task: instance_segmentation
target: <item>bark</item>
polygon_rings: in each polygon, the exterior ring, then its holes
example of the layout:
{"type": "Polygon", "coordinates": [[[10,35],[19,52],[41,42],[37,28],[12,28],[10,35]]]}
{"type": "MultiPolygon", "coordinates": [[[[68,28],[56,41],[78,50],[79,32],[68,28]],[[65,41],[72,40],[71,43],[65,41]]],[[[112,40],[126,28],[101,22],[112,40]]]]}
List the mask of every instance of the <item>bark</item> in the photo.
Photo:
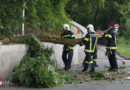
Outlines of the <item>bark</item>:
{"type": "Polygon", "coordinates": [[[0,37],[0,44],[5,44],[9,42],[9,39],[4,37],[0,37]]]}
{"type": "MultiPolygon", "coordinates": [[[[82,40],[84,39],[67,39],[55,37],[54,37],[40,36],[36,35],[41,41],[42,42],[49,42],[58,44],[69,45],[73,45],[82,43],[82,40]]],[[[9,38],[0,38],[1,45],[2,44],[15,43],[24,43],[20,41],[24,41],[24,40],[26,36],[27,35],[24,36],[17,36],[9,38]]]]}
{"type": "MultiPolygon", "coordinates": [[[[44,36],[40,34],[35,34],[41,41],[42,42],[49,42],[58,44],[69,45],[81,44],[83,42],[83,38],[77,39],[67,39],[58,37],[54,37],[44,36]]],[[[18,36],[10,37],[6,38],[8,37],[0,37],[0,44],[16,43],[23,43],[24,39],[25,41],[26,36],[30,34],[28,34],[23,36],[18,36]]],[[[99,38],[102,37],[103,33],[102,31],[97,31],[99,32],[95,32],[97,33],[97,37],[99,38]]]]}
{"type": "Polygon", "coordinates": [[[51,37],[38,36],[39,39],[43,42],[50,42],[60,44],[69,45],[73,45],[82,43],[83,39],[67,39],[63,38],[51,37]]]}

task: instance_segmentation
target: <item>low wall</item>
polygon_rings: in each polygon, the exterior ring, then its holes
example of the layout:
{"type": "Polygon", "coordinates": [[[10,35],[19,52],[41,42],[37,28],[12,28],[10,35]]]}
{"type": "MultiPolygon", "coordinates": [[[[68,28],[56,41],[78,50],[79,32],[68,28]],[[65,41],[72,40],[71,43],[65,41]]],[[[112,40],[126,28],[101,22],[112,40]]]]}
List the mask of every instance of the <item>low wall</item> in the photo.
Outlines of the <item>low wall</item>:
{"type": "MultiPolygon", "coordinates": [[[[2,80],[8,80],[10,78],[13,68],[21,62],[19,61],[23,58],[22,57],[26,55],[28,50],[28,46],[27,46],[23,44],[19,45],[0,45],[0,75],[2,78],[2,80]]],[[[58,68],[60,68],[60,69],[64,67],[64,65],[62,59],[62,53],[63,45],[59,44],[47,43],[43,43],[44,46],[48,47],[52,47],[54,49],[54,53],[51,58],[54,60],[56,60],[57,64],[58,64],[58,68]]],[[[82,63],[83,60],[85,55],[84,55],[83,51],[84,53],[84,47],[79,47],[81,46],[77,45],[74,48],[74,53],[72,63],[72,65],[76,65],[82,63]]]]}
{"type": "MultiPolygon", "coordinates": [[[[54,53],[51,58],[54,60],[56,60],[58,65],[58,68],[63,68],[64,66],[62,59],[63,45],[59,44],[48,43],[44,43],[43,42],[44,46],[48,47],[52,47],[54,51],[54,53]]],[[[75,46],[74,47],[74,53],[72,61],[72,65],[74,65],[81,64],[84,59],[85,56],[84,51],[84,47],[79,47],[81,46],[77,45],[75,46]]]]}
{"type": "Polygon", "coordinates": [[[27,46],[25,45],[0,45],[0,75],[2,78],[2,80],[8,80],[9,79],[13,69],[16,65],[18,65],[23,56],[26,55],[27,51],[27,46]]]}

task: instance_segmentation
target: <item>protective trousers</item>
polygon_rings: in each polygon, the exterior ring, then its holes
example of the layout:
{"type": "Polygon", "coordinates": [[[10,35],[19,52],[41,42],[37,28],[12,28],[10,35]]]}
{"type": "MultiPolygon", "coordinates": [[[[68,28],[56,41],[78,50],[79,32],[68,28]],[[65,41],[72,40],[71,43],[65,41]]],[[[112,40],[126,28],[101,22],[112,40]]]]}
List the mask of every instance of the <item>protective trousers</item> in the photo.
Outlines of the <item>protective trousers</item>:
{"type": "Polygon", "coordinates": [[[93,59],[92,61],[91,56],[93,54],[89,53],[86,52],[86,54],[85,52],[86,56],[84,62],[84,67],[83,71],[87,71],[89,64],[91,68],[91,70],[89,71],[95,72],[95,67],[93,63],[93,59]]]}
{"type": "Polygon", "coordinates": [[[71,68],[71,64],[73,56],[73,50],[71,50],[65,51],[67,50],[63,51],[62,55],[62,59],[64,63],[65,67],[66,68],[70,69],[71,68]]]}
{"type": "Polygon", "coordinates": [[[96,67],[97,63],[96,65],[97,55],[97,49],[95,47],[95,50],[93,54],[92,53],[93,58],[93,62],[96,67]]]}
{"type": "Polygon", "coordinates": [[[108,57],[110,65],[112,69],[118,69],[117,61],[115,52],[117,51],[108,49],[107,51],[108,53],[108,57]]]}

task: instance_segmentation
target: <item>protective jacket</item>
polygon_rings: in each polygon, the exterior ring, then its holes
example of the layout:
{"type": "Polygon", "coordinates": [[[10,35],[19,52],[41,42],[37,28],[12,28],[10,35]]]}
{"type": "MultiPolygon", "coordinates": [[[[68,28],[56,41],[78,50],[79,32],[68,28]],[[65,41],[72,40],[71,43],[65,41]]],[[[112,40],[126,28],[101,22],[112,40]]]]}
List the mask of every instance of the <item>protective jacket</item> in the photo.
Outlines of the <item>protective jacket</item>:
{"type": "Polygon", "coordinates": [[[97,38],[95,33],[93,32],[87,34],[86,35],[83,42],[85,45],[85,52],[89,53],[93,53],[95,50],[96,45],[97,43],[97,39],[99,38],[97,38]]]}
{"type": "MultiPolygon", "coordinates": [[[[73,32],[69,31],[68,32],[67,30],[63,32],[61,36],[63,38],[71,39],[75,39],[75,36],[73,32]]],[[[63,47],[65,51],[72,50],[73,50],[73,46],[69,45],[64,45],[64,47],[63,47]]]]}
{"type": "Polygon", "coordinates": [[[105,34],[105,38],[107,38],[107,45],[106,49],[117,49],[116,45],[116,41],[117,33],[113,27],[112,29],[111,29],[106,33],[105,34]]]}

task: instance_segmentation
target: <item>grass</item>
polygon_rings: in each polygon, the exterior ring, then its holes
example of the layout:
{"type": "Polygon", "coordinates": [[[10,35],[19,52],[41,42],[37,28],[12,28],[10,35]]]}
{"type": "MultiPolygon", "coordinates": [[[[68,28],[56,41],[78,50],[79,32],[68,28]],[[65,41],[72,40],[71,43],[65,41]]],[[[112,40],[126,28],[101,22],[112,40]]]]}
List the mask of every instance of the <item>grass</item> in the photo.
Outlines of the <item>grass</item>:
{"type": "Polygon", "coordinates": [[[126,69],[126,66],[120,66],[119,69],[126,69]]]}
{"type": "MultiPolygon", "coordinates": [[[[115,72],[111,72],[104,71],[100,72],[96,72],[92,74],[88,73],[87,74],[83,74],[80,72],[69,72],[67,73],[72,79],[74,83],[74,84],[85,83],[83,82],[97,81],[103,80],[104,81],[109,81],[122,80],[126,80],[127,77],[130,76],[130,74],[122,71],[115,72]]],[[[64,73],[66,73],[65,71],[64,73]]]]}
{"type": "Polygon", "coordinates": [[[130,40],[122,38],[119,38],[118,47],[117,51],[119,52],[121,56],[126,56],[124,57],[130,58],[130,41],[129,43],[130,40]]]}

